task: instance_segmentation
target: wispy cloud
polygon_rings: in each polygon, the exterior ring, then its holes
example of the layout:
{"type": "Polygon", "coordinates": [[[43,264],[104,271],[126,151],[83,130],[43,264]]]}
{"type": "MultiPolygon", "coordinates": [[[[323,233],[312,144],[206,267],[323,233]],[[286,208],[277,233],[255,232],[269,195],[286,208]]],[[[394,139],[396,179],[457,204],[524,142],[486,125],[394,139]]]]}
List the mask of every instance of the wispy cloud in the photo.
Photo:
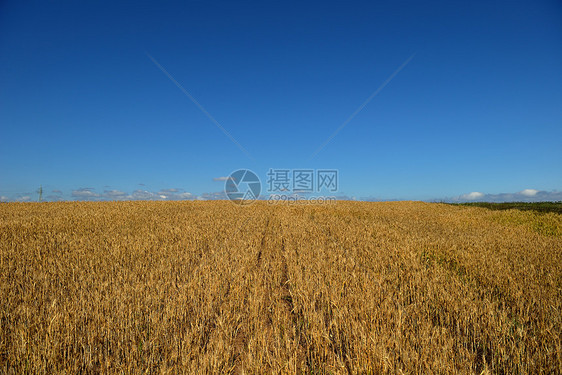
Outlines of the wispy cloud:
{"type": "Polygon", "coordinates": [[[144,190],[142,190],[138,189],[138,190],[133,191],[131,195],[130,194],[130,199],[135,200],[152,200],[161,199],[158,194],[144,190]]]}
{"type": "Polygon", "coordinates": [[[534,189],[524,189],[524,190],[520,192],[520,194],[525,196],[532,197],[536,195],[540,192],[539,191],[534,189]]]}
{"type": "Polygon", "coordinates": [[[511,202],[515,201],[526,202],[555,201],[562,201],[562,191],[543,191],[529,188],[518,192],[512,193],[507,193],[487,194],[479,192],[473,192],[461,195],[457,197],[443,199],[444,201],[457,202],[511,202]]]}
{"type": "Polygon", "coordinates": [[[162,189],[156,192],[145,190],[141,190],[139,189],[132,192],[127,198],[129,200],[189,200],[197,198],[192,194],[181,189],[175,188],[169,188],[167,189],[162,189]]]}
{"type": "Polygon", "coordinates": [[[339,195],[335,196],[336,200],[352,201],[356,201],[358,200],[357,197],[353,196],[348,196],[350,195],[341,194],[343,195],[339,195]]]}
{"type": "Polygon", "coordinates": [[[470,193],[461,195],[459,198],[463,200],[471,201],[473,200],[477,200],[485,196],[484,195],[484,194],[480,192],[472,192],[470,193]]]}
{"type": "MultiPolygon", "coordinates": [[[[90,187],[85,187],[72,190],[71,199],[79,201],[111,201],[144,200],[174,201],[185,200],[229,200],[224,191],[208,192],[196,195],[179,188],[166,188],[155,191],[140,189],[128,192],[115,189],[105,190],[101,193],[90,187]]],[[[474,191],[457,196],[434,199],[431,201],[437,201],[458,203],[471,202],[515,202],[562,201],[562,191],[548,191],[529,188],[513,193],[501,193],[493,194],[474,191]]],[[[341,194],[335,197],[338,200],[379,201],[390,201],[403,200],[398,198],[358,197],[341,194]]],[[[32,193],[26,192],[12,197],[1,195],[0,202],[27,202],[35,200],[32,193]]],[[[67,199],[60,190],[53,190],[51,194],[44,197],[46,201],[63,201],[67,199]]],[[[267,199],[267,196],[260,196],[259,199],[267,199]]],[[[224,181],[227,177],[218,181],[224,181]]]]}
{"type": "Polygon", "coordinates": [[[213,178],[213,181],[226,181],[232,178],[229,176],[224,176],[222,177],[217,177],[213,178]]]}
{"type": "Polygon", "coordinates": [[[162,193],[176,193],[180,191],[180,189],[174,188],[169,188],[167,189],[163,189],[159,191],[162,193]]]}
{"type": "Polygon", "coordinates": [[[160,196],[161,199],[172,200],[184,200],[193,199],[193,195],[191,193],[183,191],[182,189],[173,188],[169,189],[163,189],[156,193],[160,196]]]}
{"type": "Polygon", "coordinates": [[[80,200],[94,200],[98,199],[102,197],[101,194],[96,193],[93,188],[85,187],[87,188],[82,188],[75,190],[72,191],[71,196],[80,200]]]}
{"type": "Polygon", "coordinates": [[[103,197],[108,199],[111,200],[122,200],[127,199],[128,195],[126,192],[121,191],[113,189],[114,190],[108,190],[104,191],[103,197]]]}
{"type": "MultiPolygon", "coordinates": [[[[187,200],[197,198],[194,195],[179,188],[167,188],[156,191],[152,191],[141,189],[137,189],[129,193],[129,192],[114,189],[110,190],[106,190],[102,193],[95,192],[95,189],[87,187],[73,190],[71,196],[76,200],[120,201],[129,200],[187,200]]],[[[62,200],[57,196],[48,196],[49,200],[62,200]]]]}

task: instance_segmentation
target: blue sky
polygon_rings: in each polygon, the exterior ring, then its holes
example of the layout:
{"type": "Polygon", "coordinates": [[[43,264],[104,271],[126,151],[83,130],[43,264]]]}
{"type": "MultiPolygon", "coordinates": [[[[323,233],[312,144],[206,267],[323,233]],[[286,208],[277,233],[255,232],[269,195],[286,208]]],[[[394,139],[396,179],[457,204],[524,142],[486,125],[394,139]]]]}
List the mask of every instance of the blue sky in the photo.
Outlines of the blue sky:
{"type": "Polygon", "coordinates": [[[410,2],[227,2],[210,1],[164,2],[31,2],[3,1],[0,5],[0,199],[36,199],[39,185],[51,199],[100,199],[168,196],[173,198],[206,197],[223,189],[224,181],[215,181],[237,169],[250,168],[265,182],[268,168],[339,169],[340,196],[379,199],[446,199],[494,197],[525,191],[524,197],[559,197],[562,184],[562,4],[558,1],[536,1],[410,2]],[[249,158],[148,57],[152,56],[250,154],[249,158]],[[412,55],[410,62],[312,159],[314,152],[412,55]]]}

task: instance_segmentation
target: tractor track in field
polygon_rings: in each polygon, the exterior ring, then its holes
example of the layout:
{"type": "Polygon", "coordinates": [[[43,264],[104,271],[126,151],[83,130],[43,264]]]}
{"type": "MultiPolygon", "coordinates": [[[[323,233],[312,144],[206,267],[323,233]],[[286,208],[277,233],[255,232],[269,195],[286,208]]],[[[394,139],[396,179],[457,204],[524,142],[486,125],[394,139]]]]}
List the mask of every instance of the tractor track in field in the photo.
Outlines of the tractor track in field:
{"type": "Polygon", "coordinates": [[[294,337],[291,338],[297,343],[296,353],[297,357],[296,369],[296,373],[300,374],[313,372],[314,368],[312,361],[312,353],[308,349],[309,345],[307,344],[305,326],[305,320],[302,311],[296,309],[293,300],[289,277],[289,273],[287,259],[287,253],[284,238],[281,245],[281,254],[282,258],[281,271],[282,272],[280,290],[280,297],[284,311],[289,317],[294,329],[294,337]]]}
{"type": "MultiPolygon", "coordinates": [[[[234,362],[234,366],[231,372],[234,375],[239,375],[243,373],[244,359],[248,353],[248,337],[245,331],[243,324],[240,324],[233,342],[234,362]]],[[[259,249],[257,254],[255,266],[256,271],[261,268],[263,253],[267,246],[267,235],[270,225],[271,218],[268,218],[262,236],[259,249]]]]}

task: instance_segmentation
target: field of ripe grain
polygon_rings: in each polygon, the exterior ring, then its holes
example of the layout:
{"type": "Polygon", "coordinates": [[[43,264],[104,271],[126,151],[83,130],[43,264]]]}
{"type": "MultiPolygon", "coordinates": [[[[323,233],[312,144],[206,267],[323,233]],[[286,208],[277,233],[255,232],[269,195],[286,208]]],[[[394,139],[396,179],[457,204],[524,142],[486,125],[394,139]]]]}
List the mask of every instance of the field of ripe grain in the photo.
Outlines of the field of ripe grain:
{"type": "Polygon", "coordinates": [[[11,373],[332,373],[562,373],[562,215],[515,211],[490,211],[483,208],[412,202],[378,203],[340,202],[334,205],[312,206],[269,205],[263,201],[244,207],[228,202],[70,202],[66,203],[0,204],[0,372],[11,373]]]}

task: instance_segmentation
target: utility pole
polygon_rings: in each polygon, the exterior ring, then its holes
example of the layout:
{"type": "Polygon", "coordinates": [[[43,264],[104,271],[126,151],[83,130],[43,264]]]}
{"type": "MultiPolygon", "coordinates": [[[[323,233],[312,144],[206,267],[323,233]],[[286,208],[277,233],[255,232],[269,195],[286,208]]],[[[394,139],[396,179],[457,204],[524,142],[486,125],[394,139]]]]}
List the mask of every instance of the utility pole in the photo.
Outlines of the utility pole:
{"type": "Polygon", "coordinates": [[[37,192],[38,192],[39,196],[39,202],[43,201],[42,200],[42,194],[43,192],[42,185],[41,185],[37,192]]]}

